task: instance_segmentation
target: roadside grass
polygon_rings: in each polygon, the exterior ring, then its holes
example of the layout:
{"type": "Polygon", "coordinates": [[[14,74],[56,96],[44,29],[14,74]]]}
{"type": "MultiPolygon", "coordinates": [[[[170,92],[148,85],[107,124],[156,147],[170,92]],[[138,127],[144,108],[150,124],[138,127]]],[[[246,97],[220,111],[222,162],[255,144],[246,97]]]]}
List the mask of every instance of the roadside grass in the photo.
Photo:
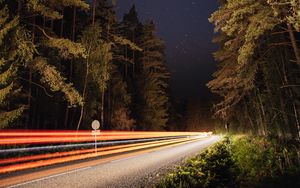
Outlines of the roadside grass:
{"type": "Polygon", "coordinates": [[[224,140],[207,149],[207,150],[188,160],[183,166],[179,166],[176,171],[167,175],[156,187],[159,188],[169,188],[173,187],[186,188],[202,187],[206,188],[225,187],[235,188],[236,187],[300,187],[300,148],[299,143],[287,141],[280,141],[276,139],[269,139],[260,137],[244,136],[237,136],[225,137],[224,140]]]}

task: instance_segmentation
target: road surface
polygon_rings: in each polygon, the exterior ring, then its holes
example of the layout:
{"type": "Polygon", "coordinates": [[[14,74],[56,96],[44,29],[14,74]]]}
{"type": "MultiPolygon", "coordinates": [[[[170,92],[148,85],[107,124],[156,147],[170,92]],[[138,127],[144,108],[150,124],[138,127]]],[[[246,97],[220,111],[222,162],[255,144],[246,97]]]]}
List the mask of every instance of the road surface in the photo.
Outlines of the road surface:
{"type": "Polygon", "coordinates": [[[147,186],[151,185],[151,177],[163,169],[167,169],[173,166],[185,158],[197,153],[215,143],[221,139],[217,136],[213,136],[208,138],[176,145],[168,146],[129,153],[111,157],[79,162],[75,164],[67,164],[57,167],[50,167],[33,171],[26,174],[13,175],[0,179],[0,187],[17,187],[40,188],[77,188],[116,187],[132,187],[147,186]]]}

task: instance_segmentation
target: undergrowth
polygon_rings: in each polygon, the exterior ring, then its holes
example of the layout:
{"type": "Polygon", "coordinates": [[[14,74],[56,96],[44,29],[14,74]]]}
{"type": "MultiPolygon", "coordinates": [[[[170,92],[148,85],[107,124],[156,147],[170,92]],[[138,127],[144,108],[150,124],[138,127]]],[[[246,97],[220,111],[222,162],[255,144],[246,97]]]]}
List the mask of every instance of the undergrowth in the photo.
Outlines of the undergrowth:
{"type": "Polygon", "coordinates": [[[184,166],[178,167],[176,171],[167,175],[156,187],[160,188],[178,187],[185,188],[203,187],[206,188],[228,187],[232,188],[239,187],[300,187],[300,156],[299,143],[294,143],[286,142],[264,138],[243,136],[244,137],[233,137],[227,138],[193,158],[189,159],[184,166]]]}

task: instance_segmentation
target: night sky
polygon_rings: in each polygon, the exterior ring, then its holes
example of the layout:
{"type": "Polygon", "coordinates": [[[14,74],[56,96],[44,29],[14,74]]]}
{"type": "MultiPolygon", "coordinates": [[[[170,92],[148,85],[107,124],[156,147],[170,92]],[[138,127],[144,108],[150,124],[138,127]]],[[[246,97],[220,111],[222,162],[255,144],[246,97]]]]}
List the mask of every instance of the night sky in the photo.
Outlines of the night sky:
{"type": "Polygon", "coordinates": [[[211,75],[215,70],[216,64],[213,59],[212,54],[217,49],[216,45],[211,42],[214,34],[213,31],[213,26],[208,21],[208,17],[218,8],[217,0],[119,0],[117,6],[117,12],[120,19],[124,13],[128,12],[133,3],[136,5],[136,8],[141,21],[152,19],[156,24],[158,36],[164,40],[166,45],[166,55],[168,66],[172,74],[172,94],[178,97],[196,98],[206,98],[210,96],[209,90],[207,89],[206,84],[212,78],[211,75]]]}

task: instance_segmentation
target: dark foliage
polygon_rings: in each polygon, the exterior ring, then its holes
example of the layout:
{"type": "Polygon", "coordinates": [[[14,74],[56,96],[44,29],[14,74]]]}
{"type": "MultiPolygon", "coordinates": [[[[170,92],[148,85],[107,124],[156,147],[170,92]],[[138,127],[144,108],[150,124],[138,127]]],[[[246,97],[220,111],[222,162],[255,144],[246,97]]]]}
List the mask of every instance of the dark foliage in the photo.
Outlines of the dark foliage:
{"type": "Polygon", "coordinates": [[[204,152],[193,158],[188,160],[185,165],[178,168],[174,173],[170,174],[164,179],[160,183],[157,187],[206,187],[208,188],[223,187],[299,187],[300,183],[299,177],[300,169],[299,144],[293,143],[279,143],[262,138],[254,137],[239,137],[227,138],[223,141],[210,148],[204,152]]]}

